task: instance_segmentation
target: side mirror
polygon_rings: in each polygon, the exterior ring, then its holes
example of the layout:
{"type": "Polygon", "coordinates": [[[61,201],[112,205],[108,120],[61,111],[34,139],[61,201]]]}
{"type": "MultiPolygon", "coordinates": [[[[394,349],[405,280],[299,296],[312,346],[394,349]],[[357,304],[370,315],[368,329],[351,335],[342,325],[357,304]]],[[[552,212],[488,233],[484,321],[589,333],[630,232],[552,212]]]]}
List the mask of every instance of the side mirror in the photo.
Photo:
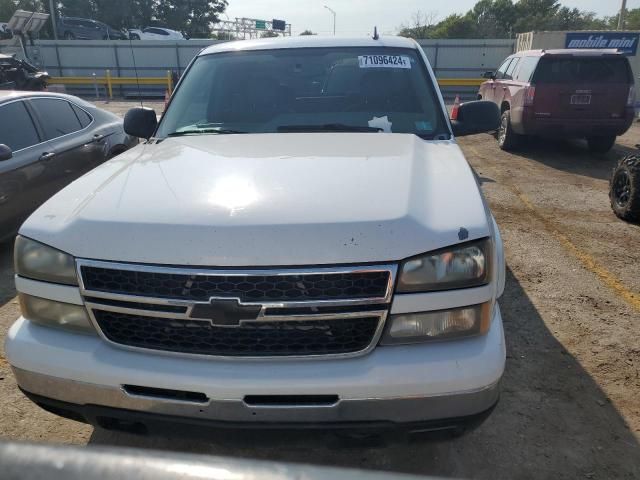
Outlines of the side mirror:
{"type": "Polygon", "coordinates": [[[0,161],[10,160],[13,156],[11,148],[4,144],[0,144],[0,161]]]}
{"type": "Polygon", "coordinates": [[[144,107],[137,107],[129,110],[126,114],[124,120],[124,131],[129,135],[140,138],[149,139],[155,131],[157,126],[157,119],[155,111],[152,109],[144,107]]]}
{"type": "Polygon", "coordinates": [[[495,79],[495,75],[493,71],[487,71],[482,74],[482,78],[489,79],[495,79]]]}
{"type": "Polygon", "coordinates": [[[500,124],[501,116],[499,108],[494,102],[480,100],[478,101],[472,101],[460,104],[456,119],[451,120],[454,136],[463,136],[493,131],[498,129],[500,124]]]}

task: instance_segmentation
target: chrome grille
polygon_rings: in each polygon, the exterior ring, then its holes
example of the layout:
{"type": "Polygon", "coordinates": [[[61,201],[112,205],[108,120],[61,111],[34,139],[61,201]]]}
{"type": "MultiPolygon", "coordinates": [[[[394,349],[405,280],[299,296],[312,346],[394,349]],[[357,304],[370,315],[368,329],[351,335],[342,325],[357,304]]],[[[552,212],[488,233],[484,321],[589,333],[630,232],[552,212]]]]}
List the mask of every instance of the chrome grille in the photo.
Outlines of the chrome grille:
{"type": "Polygon", "coordinates": [[[257,275],[218,274],[193,272],[189,274],[149,271],[139,271],[83,266],[81,272],[85,286],[88,290],[163,298],[179,298],[187,300],[205,301],[213,297],[234,298],[249,302],[262,301],[293,301],[368,298],[383,297],[387,289],[390,273],[385,271],[374,271],[341,273],[337,272],[321,273],[275,275],[271,274],[257,275]]]}
{"type": "Polygon", "coordinates": [[[186,355],[246,358],[328,356],[347,356],[363,354],[375,347],[383,328],[390,304],[396,272],[396,265],[264,269],[260,270],[228,270],[150,266],[78,259],[77,266],[83,298],[96,328],[107,342],[126,348],[154,350],[186,355]],[[223,304],[231,309],[230,317],[220,308],[223,304]]]}

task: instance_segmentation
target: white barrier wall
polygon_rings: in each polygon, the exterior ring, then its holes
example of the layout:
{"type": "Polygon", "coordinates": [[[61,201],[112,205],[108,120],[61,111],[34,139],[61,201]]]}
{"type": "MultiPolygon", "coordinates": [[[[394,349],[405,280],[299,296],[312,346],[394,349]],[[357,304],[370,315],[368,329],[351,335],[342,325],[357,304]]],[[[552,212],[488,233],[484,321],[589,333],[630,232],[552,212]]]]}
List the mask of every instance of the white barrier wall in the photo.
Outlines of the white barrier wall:
{"type": "MultiPolygon", "coordinates": [[[[52,76],[104,76],[106,70],[110,70],[112,76],[133,77],[137,66],[137,72],[140,77],[158,77],[166,75],[167,70],[176,71],[181,74],[194,56],[202,49],[220,41],[214,40],[163,41],[60,41],[38,41],[33,48],[37,49],[42,65],[52,76]]],[[[437,76],[441,78],[479,78],[484,71],[495,69],[505,57],[514,52],[515,40],[495,39],[457,39],[437,40],[419,41],[425,51],[437,76]]],[[[70,92],[91,94],[93,86],[81,87],[67,87],[70,92]]],[[[125,95],[134,93],[133,88],[128,86],[116,89],[116,93],[125,95]]],[[[143,91],[158,94],[163,92],[161,87],[145,86],[143,91]]],[[[458,93],[466,93],[470,95],[477,89],[473,87],[460,88],[458,93]]]]}

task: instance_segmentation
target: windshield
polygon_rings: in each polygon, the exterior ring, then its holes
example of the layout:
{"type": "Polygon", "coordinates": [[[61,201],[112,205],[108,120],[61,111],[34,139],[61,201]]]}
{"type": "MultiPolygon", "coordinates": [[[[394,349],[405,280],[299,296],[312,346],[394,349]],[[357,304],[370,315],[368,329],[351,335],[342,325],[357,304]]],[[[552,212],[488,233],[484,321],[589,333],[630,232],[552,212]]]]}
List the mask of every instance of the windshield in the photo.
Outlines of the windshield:
{"type": "Polygon", "coordinates": [[[157,136],[205,133],[258,133],[314,131],[355,131],[405,133],[417,134],[425,138],[448,138],[449,134],[433,83],[428,76],[425,65],[415,50],[399,48],[308,48],[233,52],[207,55],[197,58],[177,91],[160,125],[157,136]]]}

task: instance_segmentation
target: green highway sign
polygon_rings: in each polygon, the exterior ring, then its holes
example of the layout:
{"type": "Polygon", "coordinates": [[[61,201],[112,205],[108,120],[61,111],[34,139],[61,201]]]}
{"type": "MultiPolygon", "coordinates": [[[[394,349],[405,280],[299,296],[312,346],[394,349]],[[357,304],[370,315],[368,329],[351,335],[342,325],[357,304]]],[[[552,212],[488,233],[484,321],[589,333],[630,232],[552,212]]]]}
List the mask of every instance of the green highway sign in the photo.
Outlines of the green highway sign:
{"type": "Polygon", "coordinates": [[[262,30],[266,29],[266,21],[262,20],[256,20],[255,24],[255,28],[258,29],[262,29],[262,30]]]}

